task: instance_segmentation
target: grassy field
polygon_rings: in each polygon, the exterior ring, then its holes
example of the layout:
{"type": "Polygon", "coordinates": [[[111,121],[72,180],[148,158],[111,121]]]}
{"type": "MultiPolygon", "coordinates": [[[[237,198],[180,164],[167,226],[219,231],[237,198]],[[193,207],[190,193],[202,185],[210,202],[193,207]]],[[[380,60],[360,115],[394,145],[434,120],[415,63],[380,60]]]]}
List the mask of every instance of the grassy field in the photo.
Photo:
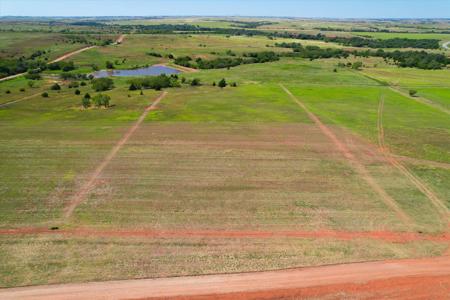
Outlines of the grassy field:
{"type": "MultiPolygon", "coordinates": [[[[179,75],[188,79],[199,78],[202,85],[166,89],[168,93],[112,158],[95,181],[95,186],[67,219],[63,212],[73,197],[86,183],[114,146],[161,91],[129,91],[127,78],[114,78],[115,88],[104,93],[111,96],[111,108],[82,109],[81,98],[86,93],[97,94],[90,85],[79,87],[81,95],[76,95],[69,85],[49,72],[31,88],[23,77],[0,83],[0,230],[19,228],[48,228],[71,229],[175,231],[309,231],[368,232],[379,231],[412,232],[437,235],[447,230],[448,218],[444,217],[430,198],[400,170],[389,162],[379,148],[380,117],[383,121],[384,143],[393,155],[450,209],[450,120],[445,112],[395,91],[417,90],[418,95],[449,109],[449,69],[433,71],[396,68],[374,58],[363,59],[366,66],[361,72],[337,67],[337,63],[358,60],[363,58],[307,60],[298,58],[282,58],[277,62],[243,65],[229,69],[207,70],[179,75]],[[330,131],[353,155],[353,163],[301,107],[279,85],[285,85],[330,131]],[[354,162],[360,165],[411,221],[406,224],[361,175],[354,162]],[[223,78],[238,85],[221,89],[211,85],[223,78]],[[48,90],[55,81],[61,83],[62,91],[48,90]],[[43,91],[49,92],[49,99],[41,96],[43,91]],[[380,115],[381,99],[385,105],[380,115]]],[[[151,237],[114,237],[34,234],[30,235],[0,235],[0,287],[53,283],[250,271],[367,260],[441,255],[449,245],[441,242],[421,241],[403,243],[359,238],[350,240],[289,238],[151,237]]],[[[239,54],[254,51],[288,51],[280,48],[267,47],[281,41],[258,37],[207,35],[161,35],[129,34],[122,44],[92,49],[71,58],[79,67],[78,73],[90,72],[92,63],[103,69],[107,60],[120,62],[115,68],[124,69],[132,66],[169,62],[166,58],[150,57],[147,52],[213,58],[231,50],[239,54]]],[[[201,19],[194,22],[217,22],[221,22],[201,19]]]]}

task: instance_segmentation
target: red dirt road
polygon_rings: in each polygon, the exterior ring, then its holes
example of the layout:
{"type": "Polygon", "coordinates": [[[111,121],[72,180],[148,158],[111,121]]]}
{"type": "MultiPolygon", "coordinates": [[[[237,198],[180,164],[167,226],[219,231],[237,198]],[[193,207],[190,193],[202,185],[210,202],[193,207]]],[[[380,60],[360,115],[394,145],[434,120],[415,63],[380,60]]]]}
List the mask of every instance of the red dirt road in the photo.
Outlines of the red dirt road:
{"type": "Polygon", "coordinates": [[[64,216],[66,218],[70,217],[77,206],[83,202],[88,194],[93,189],[98,178],[105,168],[116,155],[117,153],[139,127],[146,117],[151,110],[155,109],[161,100],[166,96],[167,92],[163,92],[158,98],[154,100],[152,104],[146,108],[139,118],[135,123],[124,135],[116,144],[109,153],[97,167],[92,174],[89,179],[78,191],[70,201],[65,209],[64,216]]]}
{"type": "Polygon", "coordinates": [[[346,240],[361,239],[371,239],[399,243],[405,243],[417,241],[428,241],[450,243],[450,233],[433,234],[424,234],[404,232],[380,231],[371,231],[367,232],[322,230],[314,231],[253,231],[249,230],[245,231],[205,230],[153,230],[149,229],[123,230],[104,230],[84,228],[72,229],[53,230],[46,228],[22,228],[18,229],[0,229],[0,235],[34,235],[38,234],[57,235],[80,236],[105,237],[126,237],[159,238],[305,238],[346,240]]]}
{"type": "Polygon", "coordinates": [[[0,290],[0,298],[5,300],[20,299],[66,299],[168,299],[275,299],[301,296],[302,299],[332,294],[336,295],[333,299],[342,298],[346,290],[352,299],[352,293],[357,292],[361,299],[395,298],[400,299],[447,299],[450,294],[450,257],[435,258],[368,262],[262,272],[168,278],[133,280],[42,286],[6,289],[0,290]],[[421,293],[416,294],[414,289],[421,293]]]}

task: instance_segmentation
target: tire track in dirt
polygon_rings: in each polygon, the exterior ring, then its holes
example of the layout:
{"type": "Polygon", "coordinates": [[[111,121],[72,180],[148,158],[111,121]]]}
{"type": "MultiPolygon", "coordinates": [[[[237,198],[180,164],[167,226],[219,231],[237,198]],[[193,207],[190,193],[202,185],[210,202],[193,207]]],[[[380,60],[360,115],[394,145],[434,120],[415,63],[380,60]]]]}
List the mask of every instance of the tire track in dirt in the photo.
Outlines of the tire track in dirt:
{"type": "Polygon", "coordinates": [[[343,231],[329,230],[303,231],[299,230],[295,231],[231,230],[188,230],[184,229],[176,230],[138,229],[125,230],[80,228],[53,230],[47,228],[31,227],[26,228],[8,229],[0,229],[0,235],[5,236],[30,235],[58,235],[94,237],[116,237],[127,238],[131,237],[152,238],[227,238],[232,239],[247,238],[261,239],[284,238],[305,238],[341,240],[345,241],[357,239],[369,239],[397,243],[407,243],[417,241],[424,241],[441,242],[446,243],[450,242],[450,233],[432,234],[421,234],[413,232],[373,231],[343,231]]]}
{"type": "Polygon", "coordinates": [[[329,138],[333,143],[338,151],[339,150],[348,161],[353,168],[359,175],[372,189],[377,194],[378,194],[382,201],[397,214],[398,218],[408,227],[412,227],[415,225],[410,218],[400,207],[392,197],[388,195],[386,191],[378,184],[365,167],[353,154],[345,144],[341,142],[333,132],[314,114],[282,84],[280,84],[281,88],[289,95],[292,100],[300,106],[307,114],[312,121],[319,127],[323,134],[329,138]]]}
{"type": "Polygon", "coordinates": [[[86,197],[89,193],[95,186],[97,180],[105,168],[116,155],[117,153],[133,134],[137,130],[148,114],[152,110],[154,110],[159,103],[167,94],[167,92],[163,92],[158,98],[154,100],[152,104],[146,108],[139,118],[132,127],[128,129],[126,133],[123,136],[116,144],[109,153],[97,167],[94,171],[90,177],[89,181],[84,184],[78,191],[74,196],[66,207],[64,211],[64,218],[69,218],[72,214],[76,207],[80,204],[85,201],[86,197]]]}
{"type": "Polygon", "coordinates": [[[442,200],[424,183],[416,176],[403,165],[394,158],[391,154],[388,148],[385,144],[385,136],[383,122],[384,100],[384,96],[381,96],[379,101],[377,122],[378,140],[379,148],[381,152],[389,163],[393,166],[397,168],[404,176],[408,178],[410,182],[428,198],[442,217],[446,228],[449,220],[450,215],[448,209],[442,200]]]}
{"type": "MultiPolygon", "coordinates": [[[[119,280],[113,281],[34,286],[4,289],[0,289],[0,298],[5,300],[22,299],[32,299],[36,300],[45,299],[60,300],[89,299],[94,300],[99,299],[280,299],[280,290],[287,293],[281,294],[288,298],[303,290],[307,291],[312,288],[317,288],[320,295],[332,288],[331,292],[337,292],[337,297],[328,299],[338,299],[345,298],[339,291],[346,287],[363,286],[360,295],[373,299],[393,299],[389,296],[393,291],[401,292],[405,299],[414,298],[414,294],[407,291],[397,291],[403,286],[412,287],[416,284],[420,284],[423,299],[433,299],[433,295],[444,295],[444,299],[448,296],[450,271],[450,257],[439,257],[435,258],[407,259],[353,263],[257,272],[174,277],[149,279],[119,280]],[[377,294],[366,294],[375,291],[383,286],[387,287],[385,297],[377,297],[377,294]],[[379,281],[383,282],[382,286],[373,283],[379,281]],[[267,298],[264,295],[273,296],[267,298]],[[422,281],[416,279],[421,277],[422,281]]],[[[350,293],[348,298],[357,299],[350,293]]],[[[314,296],[306,294],[307,297],[314,296]]]]}

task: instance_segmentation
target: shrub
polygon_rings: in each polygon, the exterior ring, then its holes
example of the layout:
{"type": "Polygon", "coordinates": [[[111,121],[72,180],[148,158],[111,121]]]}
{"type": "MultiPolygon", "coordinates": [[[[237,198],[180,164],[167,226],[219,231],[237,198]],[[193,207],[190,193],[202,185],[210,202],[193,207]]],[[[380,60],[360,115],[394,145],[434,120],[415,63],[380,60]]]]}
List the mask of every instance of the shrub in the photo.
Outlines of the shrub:
{"type": "Polygon", "coordinates": [[[32,81],[28,81],[27,84],[30,88],[33,88],[34,86],[34,82],[32,81]]]}
{"type": "Polygon", "coordinates": [[[101,91],[105,91],[114,88],[114,83],[112,79],[108,78],[98,78],[92,80],[92,86],[94,90],[98,92],[101,91]]]}
{"type": "Polygon", "coordinates": [[[5,93],[7,94],[11,94],[11,91],[10,90],[6,90],[5,93]]]}
{"type": "Polygon", "coordinates": [[[80,84],[80,86],[86,86],[86,82],[82,81],[80,84]]]}
{"type": "Polygon", "coordinates": [[[416,90],[409,90],[409,95],[412,97],[416,96],[417,92],[416,90]]]}
{"type": "Polygon", "coordinates": [[[114,69],[114,64],[112,62],[108,61],[105,63],[107,69],[114,69]]]}
{"type": "Polygon", "coordinates": [[[25,92],[25,88],[20,88],[21,93],[22,92],[25,92]]]}
{"type": "Polygon", "coordinates": [[[85,97],[82,100],[82,105],[85,109],[91,106],[90,96],[89,98],[85,97]]]}
{"type": "Polygon", "coordinates": [[[91,97],[89,93],[86,93],[84,97],[85,98],[91,99],[91,97]]]}
{"type": "Polygon", "coordinates": [[[81,93],[82,92],[78,89],[76,90],[75,91],[75,95],[80,95],[81,93]]]}
{"type": "Polygon", "coordinates": [[[199,86],[201,85],[200,80],[201,79],[195,78],[191,81],[191,86],[199,86]]]}
{"type": "Polygon", "coordinates": [[[41,79],[41,75],[37,73],[28,73],[24,75],[25,78],[31,80],[39,80],[41,79]]]}
{"type": "Polygon", "coordinates": [[[231,85],[231,87],[237,87],[237,83],[235,82],[234,81],[231,85]]]}
{"type": "Polygon", "coordinates": [[[359,61],[358,61],[354,63],[353,62],[352,69],[357,70],[361,70],[361,69],[363,65],[363,63],[359,61]]]}
{"type": "Polygon", "coordinates": [[[227,86],[227,83],[225,79],[223,79],[219,81],[218,86],[221,88],[223,88],[227,86]]]}
{"type": "Polygon", "coordinates": [[[51,86],[51,90],[61,90],[61,88],[59,84],[57,83],[56,83],[51,86]]]}
{"type": "Polygon", "coordinates": [[[44,98],[48,98],[49,96],[50,95],[46,92],[44,92],[40,95],[44,98]]]}

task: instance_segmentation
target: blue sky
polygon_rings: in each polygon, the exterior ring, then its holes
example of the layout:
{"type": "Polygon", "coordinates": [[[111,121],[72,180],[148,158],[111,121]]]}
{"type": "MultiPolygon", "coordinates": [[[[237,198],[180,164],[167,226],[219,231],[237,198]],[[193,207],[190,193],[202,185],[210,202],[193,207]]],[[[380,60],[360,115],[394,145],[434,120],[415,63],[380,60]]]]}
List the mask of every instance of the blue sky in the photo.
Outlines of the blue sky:
{"type": "Polygon", "coordinates": [[[287,16],[300,17],[355,18],[450,18],[450,0],[0,0],[0,16],[12,15],[17,16],[136,16],[201,15],[218,15],[225,16],[230,15],[253,16],[287,16]]]}

